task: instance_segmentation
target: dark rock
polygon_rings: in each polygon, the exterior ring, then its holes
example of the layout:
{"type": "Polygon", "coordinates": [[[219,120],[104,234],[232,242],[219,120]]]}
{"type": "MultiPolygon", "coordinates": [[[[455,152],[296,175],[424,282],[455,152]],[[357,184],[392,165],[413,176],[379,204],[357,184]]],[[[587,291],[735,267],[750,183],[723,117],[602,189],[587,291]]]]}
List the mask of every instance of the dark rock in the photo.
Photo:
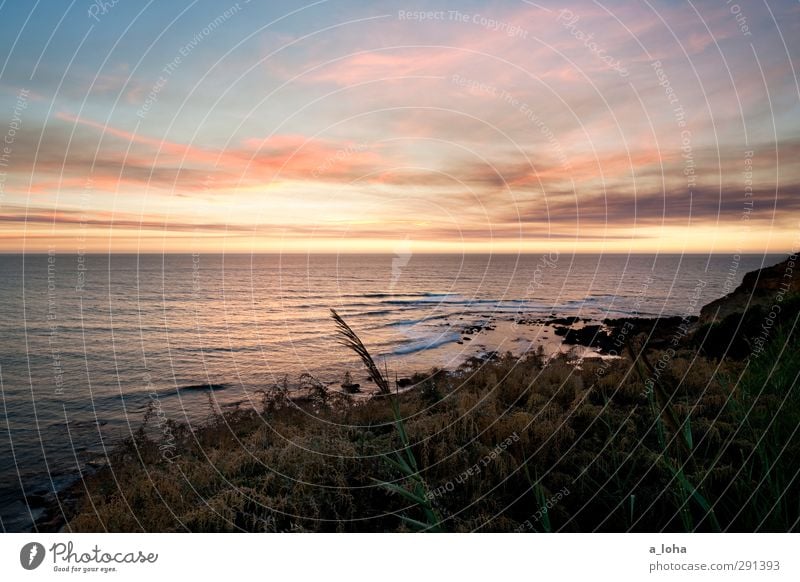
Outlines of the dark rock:
{"type": "Polygon", "coordinates": [[[571,345],[581,345],[587,347],[596,348],[604,352],[610,351],[613,347],[613,338],[599,325],[588,325],[579,329],[575,329],[560,326],[555,328],[555,333],[560,336],[564,337],[564,343],[571,345]]]}
{"type": "Polygon", "coordinates": [[[580,318],[576,316],[571,316],[569,317],[554,317],[546,321],[546,323],[552,325],[572,325],[580,321],[580,318]]]}
{"type": "Polygon", "coordinates": [[[29,494],[25,496],[28,507],[33,508],[38,508],[45,507],[48,503],[46,498],[44,496],[36,494],[29,494]]]}
{"type": "Polygon", "coordinates": [[[487,328],[487,326],[480,324],[476,324],[465,328],[464,329],[463,333],[472,335],[470,334],[480,333],[482,330],[487,328]]]}
{"type": "Polygon", "coordinates": [[[744,313],[747,309],[759,306],[769,307],[774,301],[777,294],[790,295],[800,293],[800,265],[796,264],[796,254],[781,263],[745,274],[742,283],[731,293],[704,306],[700,313],[700,325],[723,320],[731,314],[744,313]]]}
{"type": "MultiPolygon", "coordinates": [[[[655,349],[668,348],[673,342],[673,338],[686,336],[687,328],[691,326],[697,321],[697,317],[690,317],[685,319],[679,316],[657,318],[622,318],[606,319],[602,322],[611,330],[610,334],[613,339],[623,342],[630,340],[641,334],[646,337],[648,347],[655,349]],[[625,330],[624,335],[621,330],[625,330]]],[[[619,352],[624,346],[624,342],[614,348],[619,352]]]]}
{"type": "Polygon", "coordinates": [[[204,384],[197,384],[178,387],[178,391],[202,391],[207,390],[214,391],[227,389],[229,385],[222,383],[208,383],[204,384]]]}
{"type": "MultiPolygon", "coordinates": [[[[744,276],[742,284],[731,293],[702,307],[699,317],[625,318],[607,319],[603,322],[611,331],[611,339],[622,338],[621,330],[625,329],[624,337],[630,340],[643,334],[648,348],[663,349],[677,345],[699,349],[707,356],[714,358],[730,357],[734,359],[743,359],[753,352],[753,340],[762,332],[761,327],[770,308],[780,299],[782,306],[780,314],[782,319],[791,320],[800,308],[800,277],[794,256],[776,265],[750,272],[744,276]]],[[[620,352],[621,345],[615,348],[620,352]]]]}

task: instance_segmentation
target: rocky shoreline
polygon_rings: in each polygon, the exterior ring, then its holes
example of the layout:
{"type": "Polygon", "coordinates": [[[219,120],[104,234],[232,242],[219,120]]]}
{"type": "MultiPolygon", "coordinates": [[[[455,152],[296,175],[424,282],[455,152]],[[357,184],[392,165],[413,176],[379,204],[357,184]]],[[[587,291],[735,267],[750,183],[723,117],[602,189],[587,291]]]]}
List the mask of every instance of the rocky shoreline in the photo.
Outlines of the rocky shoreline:
{"type": "MultiPolygon", "coordinates": [[[[776,323],[775,318],[780,317],[782,321],[797,320],[800,309],[800,277],[796,268],[796,254],[782,262],[747,274],[741,285],[729,294],[702,307],[696,314],[659,318],[616,318],[597,323],[576,317],[557,317],[533,319],[516,318],[515,325],[542,325],[551,327],[564,344],[589,348],[602,355],[626,358],[626,346],[636,340],[640,350],[691,349],[718,359],[723,357],[741,360],[757,353],[758,346],[768,341],[769,337],[762,338],[776,323]]],[[[43,511],[30,530],[37,532],[63,532],[67,521],[77,513],[86,495],[84,483],[101,471],[108,470],[104,460],[91,467],[72,484],[56,495],[32,496],[27,499],[29,505],[43,511]]],[[[283,396],[290,405],[311,410],[321,402],[343,397],[351,403],[353,395],[347,392],[360,392],[360,387],[354,389],[352,380],[349,386],[342,386],[342,391],[334,393],[322,384],[309,385],[307,392],[283,396]]],[[[420,375],[396,380],[397,387],[405,392],[429,384],[430,375],[420,375]]],[[[474,368],[499,360],[504,356],[496,352],[489,352],[483,357],[465,364],[474,368]]],[[[495,329],[490,320],[486,325],[464,329],[465,338],[495,329]]],[[[369,403],[370,393],[357,395],[369,403]]],[[[453,375],[460,372],[438,372],[453,375]]]]}

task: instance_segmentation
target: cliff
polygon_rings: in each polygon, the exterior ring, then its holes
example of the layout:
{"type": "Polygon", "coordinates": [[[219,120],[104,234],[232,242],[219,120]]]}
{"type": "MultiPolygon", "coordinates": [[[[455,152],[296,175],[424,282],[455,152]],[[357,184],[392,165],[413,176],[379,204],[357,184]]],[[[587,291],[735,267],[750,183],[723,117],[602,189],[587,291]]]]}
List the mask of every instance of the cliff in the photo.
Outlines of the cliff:
{"type": "Polygon", "coordinates": [[[785,260],[775,265],[750,272],[745,275],[741,284],[731,293],[719,299],[708,304],[702,308],[699,319],[700,324],[708,324],[722,321],[732,314],[742,314],[755,307],[766,308],[767,312],[775,303],[780,304],[786,297],[800,293],[800,265],[797,261],[797,254],[794,254],[785,260]]]}

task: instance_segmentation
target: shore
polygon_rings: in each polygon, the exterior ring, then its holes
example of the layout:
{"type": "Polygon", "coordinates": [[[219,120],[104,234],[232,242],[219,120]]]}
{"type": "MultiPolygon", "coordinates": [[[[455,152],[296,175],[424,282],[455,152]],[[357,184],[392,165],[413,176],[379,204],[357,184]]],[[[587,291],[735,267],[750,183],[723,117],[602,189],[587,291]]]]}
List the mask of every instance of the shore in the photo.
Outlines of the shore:
{"type": "MultiPolygon", "coordinates": [[[[571,317],[513,321],[568,347],[556,350],[491,350],[451,371],[433,371],[397,379],[393,397],[376,395],[368,382],[355,393],[310,382],[303,393],[276,388],[264,390],[261,407],[220,412],[199,430],[151,416],[135,437],[120,444],[101,466],[50,501],[33,529],[40,531],[402,531],[417,529],[456,531],[783,531],[797,527],[798,509],[788,502],[800,493],[789,459],[800,453],[796,429],[800,414],[800,396],[795,381],[800,364],[796,324],[800,301],[791,259],[745,279],[728,297],[678,317],[655,319],[626,318],[593,323],[571,317]],[[391,462],[397,452],[419,469],[408,475],[391,462]],[[769,325],[769,336],[757,343],[775,305],[780,304],[780,317],[769,325]]],[[[496,322],[463,335],[489,344],[490,333],[510,334],[496,322]]]]}

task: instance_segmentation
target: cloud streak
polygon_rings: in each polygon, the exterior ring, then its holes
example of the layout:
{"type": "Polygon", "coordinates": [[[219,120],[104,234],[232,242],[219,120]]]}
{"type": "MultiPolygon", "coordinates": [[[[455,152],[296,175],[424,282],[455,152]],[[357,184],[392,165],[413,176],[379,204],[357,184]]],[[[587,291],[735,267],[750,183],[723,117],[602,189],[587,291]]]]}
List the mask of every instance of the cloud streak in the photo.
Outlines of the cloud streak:
{"type": "MultiPolygon", "coordinates": [[[[160,43],[151,53],[128,41],[110,18],[77,54],[78,32],[58,37],[38,64],[21,51],[10,56],[2,97],[12,99],[18,87],[29,85],[33,98],[13,137],[3,171],[0,227],[4,250],[14,250],[13,235],[46,237],[46,228],[68,234],[83,228],[96,237],[182,235],[250,237],[254,249],[273,248],[277,239],[316,241],[347,238],[372,249],[378,241],[411,236],[436,248],[468,242],[490,248],[498,239],[527,250],[550,241],[596,243],[638,240],[643,251],[676,244],[676,236],[695,250],[707,249],[710,228],[735,249],[737,236],[755,250],[787,248],[795,238],[800,207],[800,116],[800,87],[796,79],[800,9],[797,5],[747,6],[735,15],[726,3],[693,6],[578,2],[556,9],[481,3],[425,21],[400,16],[393,4],[320,6],[283,19],[278,6],[248,7],[248,18],[234,19],[204,39],[202,47],[176,62],[145,120],[135,114],[171,56],[197,33],[182,20],[162,39],[143,28],[142,39],[160,43]],[[257,30],[265,22],[281,23],[267,34],[257,30]],[[107,42],[119,32],[120,50],[107,42]],[[61,55],[76,53],[68,68],[61,55]]],[[[27,36],[20,36],[20,49],[36,54],[27,36]]],[[[45,23],[33,17],[30,28],[45,33],[45,23]]]]}

